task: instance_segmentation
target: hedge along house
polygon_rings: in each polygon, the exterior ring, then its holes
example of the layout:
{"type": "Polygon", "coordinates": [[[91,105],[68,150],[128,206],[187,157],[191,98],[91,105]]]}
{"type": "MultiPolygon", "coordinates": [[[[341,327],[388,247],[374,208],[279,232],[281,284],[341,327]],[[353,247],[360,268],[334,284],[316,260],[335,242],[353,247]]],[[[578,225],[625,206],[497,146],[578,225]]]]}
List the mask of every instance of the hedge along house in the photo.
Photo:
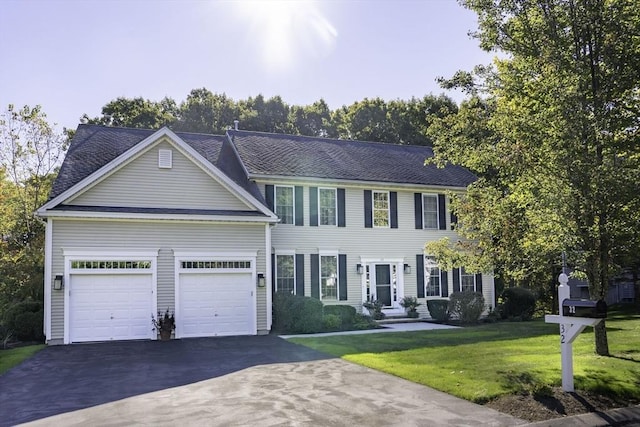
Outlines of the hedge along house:
{"type": "Polygon", "coordinates": [[[224,136],[119,128],[80,124],[54,185],[49,201],[36,213],[46,220],[44,333],[49,344],[134,339],[157,339],[151,325],[151,315],[167,308],[176,312],[176,338],[265,334],[271,330],[271,302],[274,291],[284,291],[320,299],[325,304],[348,304],[360,309],[363,302],[372,297],[383,302],[387,314],[403,314],[399,302],[406,295],[421,299],[445,297],[454,290],[483,291],[486,301],[494,300],[493,278],[489,275],[471,275],[460,269],[441,271],[424,250],[425,241],[456,236],[445,193],[462,191],[476,178],[464,168],[424,166],[424,160],[432,155],[431,148],[230,130],[224,136]]]}

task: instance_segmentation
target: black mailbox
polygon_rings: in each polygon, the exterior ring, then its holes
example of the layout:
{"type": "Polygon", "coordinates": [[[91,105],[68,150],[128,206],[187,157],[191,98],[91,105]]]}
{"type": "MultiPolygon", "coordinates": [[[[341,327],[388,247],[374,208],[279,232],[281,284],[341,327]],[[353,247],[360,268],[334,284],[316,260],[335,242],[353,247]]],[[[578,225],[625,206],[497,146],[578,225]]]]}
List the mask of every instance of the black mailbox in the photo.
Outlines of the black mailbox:
{"type": "Polygon", "coordinates": [[[607,303],[603,300],[594,301],[583,299],[565,299],[562,304],[563,310],[563,316],[594,318],[607,318],[607,303]]]}

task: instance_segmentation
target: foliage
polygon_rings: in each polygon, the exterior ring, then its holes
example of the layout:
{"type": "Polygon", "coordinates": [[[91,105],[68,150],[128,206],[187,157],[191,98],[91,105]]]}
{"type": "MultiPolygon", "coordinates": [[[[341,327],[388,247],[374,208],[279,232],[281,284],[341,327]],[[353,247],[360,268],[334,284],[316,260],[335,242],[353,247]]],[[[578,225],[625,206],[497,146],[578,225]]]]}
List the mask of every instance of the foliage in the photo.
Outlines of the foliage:
{"type": "MultiPolygon", "coordinates": [[[[460,107],[459,113],[435,120],[428,132],[434,141],[437,164],[450,162],[468,167],[480,177],[455,204],[461,235],[478,244],[471,254],[483,258],[504,276],[505,281],[538,289],[549,284],[561,251],[567,251],[570,263],[587,273],[591,298],[597,299],[606,294],[612,270],[622,263],[636,265],[639,259],[640,235],[635,225],[640,219],[640,203],[636,191],[640,184],[640,84],[637,77],[640,66],[640,46],[635,37],[640,20],[640,10],[633,0],[516,2],[496,0],[463,0],[462,4],[478,14],[479,29],[475,34],[484,49],[504,52],[492,68],[484,67],[471,74],[459,73],[444,85],[460,87],[475,95],[460,107]]],[[[608,345],[604,321],[596,329],[596,350],[606,356],[608,345]]]]}
{"type": "Polygon", "coordinates": [[[46,347],[45,345],[33,345],[29,346],[19,347],[7,350],[0,350],[0,375],[6,372],[13,367],[18,365],[38,352],[46,347]]]}
{"type": "Polygon", "coordinates": [[[332,331],[339,330],[341,326],[342,322],[340,316],[339,316],[335,314],[324,314],[323,319],[323,326],[324,330],[332,331]]]}
{"type": "Polygon", "coordinates": [[[324,315],[332,314],[337,316],[340,320],[340,327],[343,329],[348,329],[355,323],[356,317],[357,312],[355,308],[349,305],[325,305],[324,308],[324,315]]]}
{"type": "MultiPolygon", "coordinates": [[[[402,333],[296,338],[291,341],[359,364],[404,378],[477,403],[482,403],[503,395],[514,394],[544,394],[545,387],[561,385],[560,354],[557,325],[547,324],[540,319],[529,322],[503,322],[453,329],[402,333]]],[[[640,313],[629,311],[622,313],[613,307],[609,314],[612,357],[604,359],[594,353],[593,336],[589,331],[583,332],[574,343],[574,367],[576,390],[606,395],[617,400],[640,401],[640,390],[637,386],[640,340],[640,313]]],[[[632,310],[634,306],[630,305],[624,310],[632,310]]]]}
{"type": "Polygon", "coordinates": [[[313,333],[322,331],[323,327],[323,303],[317,299],[309,297],[294,295],[287,292],[276,292],[273,301],[273,330],[283,333],[313,333]]]}
{"type": "Polygon", "coordinates": [[[465,325],[477,323],[481,315],[485,308],[485,302],[482,293],[478,292],[453,292],[449,297],[448,311],[452,317],[460,321],[461,324],[465,325]]]}
{"type": "Polygon", "coordinates": [[[152,320],[153,330],[162,333],[169,333],[176,328],[175,318],[175,314],[167,308],[165,312],[158,311],[157,317],[151,316],[152,320]]]}
{"type": "Polygon", "coordinates": [[[39,106],[31,108],[25,105],[21,110],[9,105],[5,111],[0,114],[0,214],[2,218],[0,222],[0,316],[9,305],[26,300],[42,301],[43,266],[44,260],[44,225],[34,215],[34,211],[46,201],[54,177],[68,141],[62,136],[56,133],[46,121],[46,116],[39,106]]]}
{"type": "Polygon", "coordinates": [[[419,303],[416,297],[405,297],[400,301],[400,305],[404,308],[408,310],[408,317],[418,317],[417,308],[419,306],[423,304],[419,303]]]}
{"type": "Polygon", "coordinates": [[[20,341],[44,341],[43,328],[43,304],[38,301],[23,301],[9,306],[6,310],[3,317],[2,322],[7,331],[15,338],[20,341]]]}
{"type": "Polygon", "coordinates": [[[449,300],[445,299],[427,299],[427,307],[431,317],[436,321],[441,323],[445,323],[449,321],[450,317],[449,306],[449,300]]]}
{"type": "Polygon", "coordinates": [[[502,319],[518,318],[522,320],[530,320],[534,315],[536,307],[536,299],[534,293],[528,289],[520,287],[514,287],[510,288],[506,288],[502,293],[500,297],[501,301],[499,308],[502,319]]]}
{"type": "Polygon", "coordinates": [[[381,320],[385,318],[385,314],[382,311],[384,305],[382,301],[376,300],[371,300],[371,299],[363,303],[363,307],[367,309],[372,317],[376,320],[381,320]]]}

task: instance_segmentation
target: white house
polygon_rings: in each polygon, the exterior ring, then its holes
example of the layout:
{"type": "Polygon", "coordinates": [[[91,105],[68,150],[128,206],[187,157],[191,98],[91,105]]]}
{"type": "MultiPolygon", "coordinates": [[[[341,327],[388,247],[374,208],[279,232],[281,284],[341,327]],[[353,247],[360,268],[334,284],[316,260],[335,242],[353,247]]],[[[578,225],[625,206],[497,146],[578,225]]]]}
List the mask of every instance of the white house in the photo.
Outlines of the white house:
{"type": "MultiPolygon", "coordinates": [[[[429,147],[399,145],[230,130],[224,136],[109,127],[80,124],[54,184],[50,200],[36,213],[47,221],[45,257],[45,336],[49,344],[134,339],[157,339],[151,325],[151,314],[167,308],[176,311],[176,338],[213,336],[265,334],[271,330],[271,298],[276,289],[320,299],[325,304],[349,304],[359,309],[370,296],[384,301],[387,314],[404,312],[398,302],[406,295],[421,299],[445,297],[455,289],[483,291],[486,301],[494,301],[493,276],[468,274],[462,269],[441,272],[424,251],[425,242],[446,236],[455,239],[446,193],[463,191],[476,177],[464,168],[424,166],[424,160],[433,154],[429,147]]],[[[421,315],[429,316],[423,305],[421,315]]]]}

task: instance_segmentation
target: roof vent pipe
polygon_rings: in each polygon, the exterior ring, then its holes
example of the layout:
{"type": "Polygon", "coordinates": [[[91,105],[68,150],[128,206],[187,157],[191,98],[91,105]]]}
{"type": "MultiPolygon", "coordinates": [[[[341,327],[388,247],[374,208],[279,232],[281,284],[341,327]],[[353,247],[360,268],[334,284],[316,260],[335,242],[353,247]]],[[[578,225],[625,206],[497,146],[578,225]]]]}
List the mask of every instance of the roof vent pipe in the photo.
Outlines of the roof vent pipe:
{"type": "Polygon", "coordinates": [[[235,131],[238,131],[239,129],[239,120],[234,120],[234,127],[235,131]]]}

